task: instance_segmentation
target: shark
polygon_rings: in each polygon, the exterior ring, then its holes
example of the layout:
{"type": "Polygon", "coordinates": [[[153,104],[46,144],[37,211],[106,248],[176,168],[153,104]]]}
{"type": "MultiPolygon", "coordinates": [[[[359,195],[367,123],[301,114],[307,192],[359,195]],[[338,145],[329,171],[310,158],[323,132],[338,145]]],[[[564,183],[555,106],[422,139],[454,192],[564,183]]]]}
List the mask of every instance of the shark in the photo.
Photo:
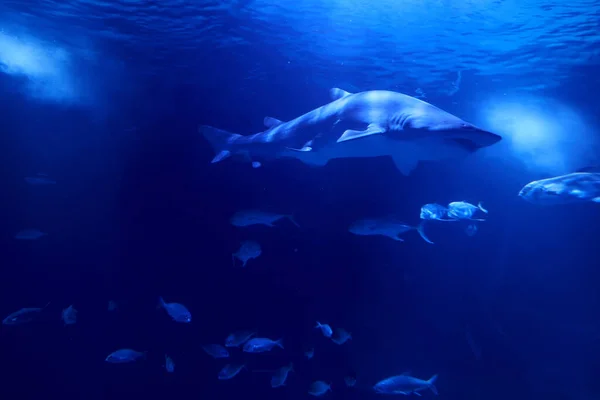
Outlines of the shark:
{"type": "Polygon", "coordinates": [[[205,125],[200,125],[199,130],[208,141],[216,154],[211,163],[219,162],[234,155],[252,161],[254,167],[261,165],[255,159],[270,159],[293,158],[314,166],[324,166],[334,159],[351,158],[391,157],[398,170],[405,175],[409,175],[421,161],[441,161],[464,157],[482,148],[492,146],[503,138],[499,135],[480,128],[429,103],[402,93],[384,90],[375,90],[353,93],[333,87],[330,91],[331,102],[310,111],[290,121],[284,121],[271,117],[264,117],[265,130],[251,135],[241,135],[205,125]]]}

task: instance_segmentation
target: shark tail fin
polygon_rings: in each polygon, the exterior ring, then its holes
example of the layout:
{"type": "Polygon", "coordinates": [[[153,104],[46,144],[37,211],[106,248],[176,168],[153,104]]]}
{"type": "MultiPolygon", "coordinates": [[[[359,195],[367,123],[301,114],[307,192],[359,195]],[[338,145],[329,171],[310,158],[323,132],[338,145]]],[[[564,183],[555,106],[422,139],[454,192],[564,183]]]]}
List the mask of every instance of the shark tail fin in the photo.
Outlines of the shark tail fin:
{"type": "Polygon", "coordinates": [[[488,210],[484,208],[482,202],[479,202],[478,205],[478,207],[482,212],[487,213],[488,213],[488,210]]]}
{"type": "Polygon", "coordinates": [[[424,231],[424,227],[425,223],[424,221],[420,223],[416,228],[418,232],[424,241],[428,242],[426,243],[434,244],[426,235],[424,231]]]}
{"type": "Polygon", "coordinates": [[[429,386],[429,389],[436,395],[438,395],[438,393],[437,389],[434,384],[438,376],[437,374],[436,374],[432,376],[427,382],[429,386]]]}
{"type": "Polygon", "coordinates": [[[293,224],[299,228],[300,228],[300,226],[296,220],[294,215],[293,214],[285,216],[293,223],[293,224]]]}
{"type": "Polygon", "coordinates": [[[232,143],[239,138],[243,136],[241,135],[232,133],[209,126],[201,125],[199,128],[199,132],[207,139],[216,154],[211,163],[219,162],[227,158],[232,155],[230,148],[232,143]]]}

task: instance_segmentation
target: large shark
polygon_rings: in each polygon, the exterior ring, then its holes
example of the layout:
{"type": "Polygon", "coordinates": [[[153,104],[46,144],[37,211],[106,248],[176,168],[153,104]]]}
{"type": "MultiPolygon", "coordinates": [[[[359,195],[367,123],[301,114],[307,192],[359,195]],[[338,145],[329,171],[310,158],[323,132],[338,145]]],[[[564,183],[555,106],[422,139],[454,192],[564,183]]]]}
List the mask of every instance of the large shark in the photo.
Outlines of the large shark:
{"type": "Polygon", "coordinates": [[[403,174],[408,175],[417,165],[419,161],[436,161],[461,157],[484,147],[490,146],[501,140],[501,136],[484,130],[426,102],[398,92],[378,90],[362,92],[353,94],[334,87],[330,92],[331,102],[287,122],[268,117],[264,118],[265,131],[246,136],[228,132],[209,126],[201,126],[200,130],[217,153],[212,162],[218,162],[232,155],[241,155],[248,159],[296,158],[310,165],[326,165],[331,159],[345,158],[391,156],[396,166],[403,174]]]}

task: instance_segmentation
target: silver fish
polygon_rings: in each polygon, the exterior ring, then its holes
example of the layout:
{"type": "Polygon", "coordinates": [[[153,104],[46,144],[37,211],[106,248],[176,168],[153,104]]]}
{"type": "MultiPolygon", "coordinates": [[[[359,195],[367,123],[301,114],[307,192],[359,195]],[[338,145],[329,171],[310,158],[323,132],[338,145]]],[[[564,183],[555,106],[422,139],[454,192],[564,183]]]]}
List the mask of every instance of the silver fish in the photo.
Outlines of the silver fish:
{"type": "Polygon", "coordinates": [[[289,219],[295,226],[300,227],[292,215],[288,215],[273,213],[254,209],[252,210],[242,210],[235,213],[230,219],[231,224],[237,227],[243,227],[255,225],[265,225],[273,228],[275,222],[285,218],[289,219]]]}
{"type": "Polygon", "coordinates": [[[304,351],[304,354],[307,359],[312,359],[314,357],[315,349],[313,348],[309,348],[304,351]]]}
{"type": "Polygon", "coordinates": [[[76,324],[77,316],[78,311],[75,309],[73,305],[70,305],[70,306],[62,311],[62,319],[66,325],[76,324]]]}
{"type": "Polygon", "coordinates": [[[447,217],[448,209],[440,204],[434,203],[429,203],[431,204],[426,204],[421,207],[420,216],[421,219],[426,220],[451,221],[455,221],[455,219],[449,219],[445,217],[447,217]]]}
{"type": "Polygon", "coordinates": [[[259,243],[255,241],[243,241],[238,251],[232,254],[232,261],[235,267],[235,260],[237,259],[242,262],[242,267],[245,267],[248,261],[252,259],[258,258],[262,253],[262,249],[259,243]]]}
{"type": "Polygon", "coordinates": [[[486,221],[483,219],[474,219],[473,215],[479,210],[487,214],[489,212],[483,207],[481,202],[476,206],[465,201],[460,201],[458,202],[453,202],[449,203],[448,208],[448,217],[453,219],[460,220],[465,220],[486,221]]]}
{"type": "Polygon", "coordinates": [[[373,235],[380,235],[385,236],[397,241],[405,241],[399,236],[404,233],[413,230],[417,230],[421,237],[428,243],[433,244],[433,242],[426,237],[424,230],[424,226],[422,223],[415,227],[393,219],[387,218],[380,218],[378,219],[365,219],[359,220],[350,225],[349,230],[353,234],[366,236],[373,235]]]}
{"type": "Polygon", "coordinates": [[[404,394],[402,395],[416,394],[420,391],[428,389],[437,395],[438,393],[434,383],[437,379],[437,375],[432,376],[429,380],[423,380],[410,376],[407,374],[401,374],[403,375],[394,376],[387,378],[374,385],[375,392],[385,394],[404,394]]]}
{"type": "Polygon", "coordinates": [[[243,351],[251,353],[257,353],[266,352],[271,350],[275,347],[279,347],[283,349],[282,339],[277,340],[273,340],[268,338],[252,338],[244,344],[243,351]]]}
{"type": "Polygon", "coordinates": [[[525,200],[536,205],[551,205],[566,204],[588,202],[600,203],[600,173],[596,172],[577,172],[551,178],[530,182],[522,188],[518,195],[525,200]]]}
{"type": "Polygon", "coordinates": [[[12,313],[5,318],[2,322],[5,325],[17,325],[31,322],[35,319],[39,317],[39,314],[51,303],[49,303],[42,308],[24,308],[12,313]]]}
{"type": "Polygon", "coordinates": [[[316,323],[315,329],[320,329],[323,335],[328,338],[331,338],[333,333],[332,329],[329,324],[321,324],[318,320],[316,323]]]}
{"type": "Polygon", "coordinates": [[[336,328],[335,332],[335,336],[332,337],[332,341],[340,346],[349,340],[352,339],[351,333],[348,332],[342,328],[336,328]]]}
{"type": "Polygon", "coordinates": [[[216,344],[209,344],[207,345],[203,345],[202,347],[203,349],[206,353],[214,358],[225,358],[229,357],[229,353],[227,349],[224,347],[220,345],[216,344]]]}
{"type": "Polygon", "coordinates": [[[285,386],[285,383],[287,379],[289,373],[294,371],[293,368],[293,363],[290,363],[290,364],[282,367],[277,370],[274,374],[271,379],[271,387],[275,388],[278,387],[285,386]]]}
{"type": "Polygon", "coordinates": [[[172,358],[165,354],[165,368],[168,373],[173,373],[175,368],[175,364],[172,358]]]}
{"type": "Polygon", "coordinates": [[[225,340],[225,347],[238,347],[246,342],[253,336],[256,334],[256,331],[245,330],[243,331],[239,331],[229,334],[225,340]]]}
{"type": "Polygon", "coordinates": [[[310,385],[308,393],[314,396],[321,396],[331,390],[331,384],[323,381],[315,381],[310,385]]]}
{"type": "Polygon", "coordinates": [[[106,357],[105,361],[111,363],[127,363],[136,361],[142,359],[146,358],[146,352],[141,352],[130,349],[120,349],[110,354],[106,357]]]}
{"type": "Polygon", "coordinates": [[[226,380],[230,379],[234,377],[244,368],[245,368],[245,364],[226,364],[221,370],[218,375],[218,379],[221,380],[226,380]]]}
{"type": "Polygon", "coordinates": [[[190,311],[183,305],[178,303],[166,303],[162,297],[159,297],[159,307],[164,308],[174,321],[182,323],[190,323],[192,318],[190,311]]]}

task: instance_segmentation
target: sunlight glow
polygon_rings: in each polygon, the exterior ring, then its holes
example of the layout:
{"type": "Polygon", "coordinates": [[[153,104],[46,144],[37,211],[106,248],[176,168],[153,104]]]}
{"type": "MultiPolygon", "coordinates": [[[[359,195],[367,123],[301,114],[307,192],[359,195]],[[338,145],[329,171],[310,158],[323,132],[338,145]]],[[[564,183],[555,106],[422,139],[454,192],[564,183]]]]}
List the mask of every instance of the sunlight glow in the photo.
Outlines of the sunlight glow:
{"type": "Polygon", "coordinates": [[[482,119],[491,130],[502,135],[510,148],[510,156],[515,157],[526,165],[529,169],[539,173],[554,174],[560,174],[574,171],[580,168],[594,164],[595,160],[594,153],[597,141],[592,130],[575,110],[554,100],[530,96],[521,96],[511,99],[492,99],[484,105],[482,119]]]}

